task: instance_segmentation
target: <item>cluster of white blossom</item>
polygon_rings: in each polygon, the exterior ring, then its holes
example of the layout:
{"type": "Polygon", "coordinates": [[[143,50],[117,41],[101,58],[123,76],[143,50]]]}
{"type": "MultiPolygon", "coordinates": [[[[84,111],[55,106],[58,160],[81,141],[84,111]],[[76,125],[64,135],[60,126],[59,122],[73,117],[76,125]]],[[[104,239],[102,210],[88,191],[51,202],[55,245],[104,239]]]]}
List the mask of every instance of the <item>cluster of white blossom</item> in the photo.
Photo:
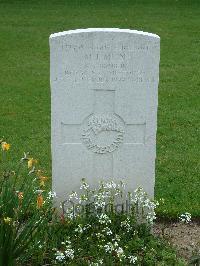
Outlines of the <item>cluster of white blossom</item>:
{"type": "MultiPolygon", "coordinates": [[[[129,199],[130,203],[130,212],[128,211],[125,219],[121,221],[120,226],[123,233],[122,234],[130,233],[133,228],[132,224],[138,216],[146,220],[147,223],[152,224],[155,218],[156,218],[155,209],[158,204],[150,200],[142,188],[136,189],[133,194],[129,193],[127,194],[124,189],[125,185],[122,181],[119,185],[113,181],[105,182],[100,182],[99,187],[91,190],[89,186],[83,178],[81,188],[79,189],[84,190],[82,194],[78,196],[77,192],[72,192],[69,197],[69,202],[73,202],[73,207],[67,208],[67,217],[71,219],[80,215],[81,218],[82,211],[88,210],[97,220],[97,227],[101,228],[98,232],[92,233],[98,240],[97,246],[108,255],[109,254],[117,256],[120,261],[128,261],[132,265],[136,263],[138,259],[134,254],[127,254],[126,246],[121,246],[121,240],[119,235],[115,235],[112,226],[111,216],[109,215],[109,211],[116,211],[114,208],[119,199],[129,199]],[[115,198],[120,194],[121,198],[115,198]],[[105,209],[109,206],[109,210],[105,209]],[[132,221],[132,215],[134,216],[132,221]]],[[[58,250],[56,252],[56,260],[63,262],[74,258],[74,251],[71,247],[71,242],[69,241],[64,243],[65,247],[62,251],[58,250]]],[[[74,236],[81,234],[93,226],[88,223],[78,224],[74,230],[74,236]]],[[[103,264],[103,260],[89,261],[89,265],[99,265],[103,264]]],[[[181,215],[182,219],[189,220],[188,215],[185,216],[181,215]]],[[[89,240],[89,233],[88,238],[89,240]]]]}
{"type": "Polygon", "coordinates": [[[182,214],[179,216],[179,220],[184,223],[190,223],[191,221],[191,219],[192,217],[190,213],[186,212],[187,213],[182,214]]]}
{"type": "Polygon", "coordinates": [[[118,189],[125,188],[125,183],[122,181],[121,180],[118,184],[116,183],[112,180],[113,181],[105,182],[101,182],[102,187],[105,189],[118,189]]]}
{"type": "Polygon", "coordinates": [[[65,217],[71,219],[69,220],[73,220],[75,218],[76,214],[74,211],[74,208],[72,207],[68,207],[66,213],[65,212],[65,217]]]}
{"type": "Polygon", "coordinates": [[[78,200],[78,196],[76,191],[75,193],[74,190],[69,196],[69,198],[70,202],[72,200],[78,200]]]}
{"type": "Polygon", "coordinates": [[[120,259],[121,262],[121,260],[126,258],[125,254],[124,253],[124,249],[123,251],[122,247],[120,247],[117,241],[112,242],[114,243],[110,242],[108,242],[105,246],[104,244],[104,248],[106,253],[110,253],[110,254],[114,251],[119,259],[120,259]]]}
{"type": "Polygon", "coordinates": [[[104,189],[116,189],[117,188],[117,184],[113,181],[112,181],[105,183],[106,182],[102,182],[102,187],[103,185],[104,189]]]}
{"type": "Polygon", "coordinates": [[[121,223],[121,227],[125,229],[126,229],[127,232],[130,232],[132,228],[130,224],[130,218],[128,217],[127,216],[126,220],[122,221],[121,223]]]}
{"type": "Polygon", "coordinates": [[[70,259],[73,259],[74,257],[74,250],[70,248],[67,248],[64,252],[66,257],[70,259]]]}
{"type": "Polygon", "coordinates": [[[128,258],[131,264],[135,264],[135,263],[137,260],[137,256],[130,255],[129,257],[128,255],[128,258]]]}
{"type": "Polygon", "coordinates": [[[93,195],[92,199],[93,199],[94,208],[97,210],[100,209],[106,211],[108,207],[109,208],[112,208],[112,206],[114,207],[115,200],[117,199],[116,197],[123,194],[124,184],[125,183],[121,182],[118,184],[113,181],[106,182],[102,181],[101,181],[98,188],[92,191],[91,191],[93,195]]]}
{"type": "Polygon", "coordinates": [[[83,228],[84,231],[92,227],[90,224],[86,224],[83,228]]]}
{"type": "Polygon", "coordinates": [[[91,225],[89,224],[84,225],[86,226],[82,226],[80,223],[77,228],[74,229],[74,231],[81,234],[88,229],[91,228],[91,225]]]}
{"type": "Polygon", "coordinates": [[[124,253],[124,250],[120,247],[118,247],[115,251],[117,255],[120,260],[120,262],[123,258],[127,258],[126,257],[124,253]]]}
{"type": "Polygon", "coordinates": [[[106,201],[105,200],[107,195],[105,194],[107,193],[101,192],[100,193],[94,194],[94,203],[95,209],[104,208],[106,204],[106,201]]]}
{"type": "Polygon", "coordinates": [[[88,190],[89,189],[89,185],[90,184],[86,183],[85,179],[82,179],[82,185],[80,187],[81,190],[85,189],[83,190],[88,190]]]}
{"type": "Polygon", "coordinates": [[[97,215],[98,219],[99,219],[99,223],[102,224],[106,224],[106,225],[110,223],[111,223],[111,221],[109,217],[107,217],[109,216],[103,213],[99,214],[101,215],[97,215]]]}
{"type": "Polygon", "coordinates": [[[63,252],[59,251],[56,251],[56,255],[55,253],[56,259],[57,261],[61,262],[65,260],[65,256],[63,252]]]}
{"type": "Polygon", "coordinates": [[[55,257],[56,255],[56,260],[60,262],[63,262],[70,259],[71,260],[75,259],[74,258],[74,251],[71,246],[71,242],[70,240],[66,240],[66,241],[61,243],[63,247],[63,250],[62,251],[58,250],[56,250],[55,257]]]}
{"type": "Polygon", "coordinates": [[[156,215],[155,210],[157,205],[158,207],[159,203],[157,202],[151,201],[148,197],[146,193],[141,187],[138,187],[134,192],[134,197],[131,193],[130,195],[131,199],[131,202],[135,204],[137,207],[138,214],[142,214],[146,220],[148,224],[153,224],[153,223],[156,218],[156,215]]]}
{"type": "Polygon", "coordinates": [[[49,200],[54,198],[57,197],[56,194],[56,192],[50,191],[49,190],[47,199],[49,199],[49,200]]]}
{"type": "Polygon", "coordinates": [[[114,250],[114,247],[112,243],[110,242],[109,242],[105,245],[104,246],[105,252],[110,253],[114,250]]]}
{"type": "Polygon", "coordinates": [[[83,233],[84,230],[83,229],[81,225],[79,223],[78,227],[73,231],[80,233],[80,234],[83,233]]]}
{"type": "Polygon", "coordinates": [[[110,199],[110,200],[119,195],[124,192],[121,191],[123,190],[125,186],[123,182],[122,181],[118,184],[113,181],[109,181],[109,182],[102,181],[100,184],[101,187],[99,188],[102,190],[107,194],[107,198],[110,199]]]}
{"type": "MultiPolygon", "coordinates": [[[[126,196],[124,188],[126,187],[122,181],[118,184],[113,181],[106,182],[102,181],[99,183],[99,187],[93,190],[90,190],[90,186],[86,183],[85,179],[83,179],[80,189],[85,190],[86,194],[82,194],[78,197],[77,192],[72,192],[69,197],[69,201],[73,201],[74,204],[77,200],[79,202],[76,206],[76,212],[78,209],[78,207],[83,206],[89,204],[94,208],[93,210],[105,212],[107,207],[112,208],[117,200],[116,196],[120,194],[122,199],[123,192],[127,198],[129,198],[131,205],[130,205],[132,210],[135,210],[137,216],[140,220],[145,218],[147,223],[152,224],[156,217],[155,209],[158,204],[150,200],[147,195],[142,188],[139,188],[134,191],[134,194],[130,193],[126,196]]],[[[71,219],[76,215],[73,210],[69,208],[67,211],[67,217],[71,219]]],[[[99,223],[105,223],[101,218],[99,223]]],[[[128,227],[128,221],[127,223],[127,229],[128,227]]],[[[122,226],[126,226],[123,223],[122,226]]]]}
{"type": "Polygon", "coordinates": [[[105,227],[102,231],[104,233],[109,236],[110,235],[112,235],[113,234],[110,228],[109,227],[105,227]]]}

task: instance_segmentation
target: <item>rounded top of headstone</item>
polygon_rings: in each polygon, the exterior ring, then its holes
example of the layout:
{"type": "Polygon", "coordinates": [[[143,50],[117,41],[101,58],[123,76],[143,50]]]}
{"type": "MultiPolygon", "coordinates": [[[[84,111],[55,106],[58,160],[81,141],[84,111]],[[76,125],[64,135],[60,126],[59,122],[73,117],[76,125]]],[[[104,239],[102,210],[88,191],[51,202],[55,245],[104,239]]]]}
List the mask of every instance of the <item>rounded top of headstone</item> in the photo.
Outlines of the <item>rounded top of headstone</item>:
{"type": "Polygon", "coordinates": [[[85,29],[81,29],[71,30],[55,33],[54,33],[50,35],[50,39],[63,36],[74,34],[82,33],[99,32],[103,32],[124,33],[128,33],[141,35],[145,36],[152,37],[160,39],[160,37],[158,35],[151,33],[140,31],[127,29],[113,28],[89,28],[85,29]]]}

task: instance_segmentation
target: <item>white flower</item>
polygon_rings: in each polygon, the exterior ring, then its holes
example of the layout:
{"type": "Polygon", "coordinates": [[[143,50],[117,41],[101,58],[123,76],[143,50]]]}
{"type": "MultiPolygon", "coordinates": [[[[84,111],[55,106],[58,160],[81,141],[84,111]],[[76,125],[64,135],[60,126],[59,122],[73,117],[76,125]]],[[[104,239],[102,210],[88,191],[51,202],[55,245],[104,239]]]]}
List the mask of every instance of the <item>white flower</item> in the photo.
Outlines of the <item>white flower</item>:
{"type": "Polygon", "coordinates": [[[185,213],[180,215],[179,220],[180,218],[180,221],[184,223],[185,222],[186,223],[190,223],[191,221],[192,216],[191,215],[191,214],[187,212],[185,213]]]}
{"type": "Polygon", "coordinates": [[[113,189],[111,188],[116,189],[117,185],[115,182],[111,181],[112,182],[104,183],[103,186],[106,190],[107,189],[113,189]]]}
{"type": "Polygon", "coordinates": [[[149,207],[150,201],[148,198],[146,199],[145,199],[143,203],[143,207],[149,207]]]}
{"type": "Polygon", "coordinates": [[[78,224],[78,228],[75,229],[75,232],[82,233],[83,233],[83,229],[80,224],[79,226],[78,224]]]}
{"type": "Polygon", "coordinates": [[[106,204],[105,199],[108,197],[107,192],[103,191],[104,192],[98,192],[98,193],[93,195],[94,199],[94,203],[95,209],[102,208],[104,208],[106,204]]]}
{"type": "Polygon", "coordinates": [[[139,205],[144,202],[146,194],[140,186],[139,188],[138,188],[134,191],[134,195],[135,194],[133,199],[132,199],[134,203],[138,203],[139,205]]]}
{"type": "Polygon", "coordinates": [[[46,198],[51,199],[56,197],[56,192],[50,191],[48,193],[48,197],[46,198]]]}
{"type": "Polygon", "coordinates": [[[137,261],[137,257],[135,256],[130,255],[128,258],[131,264],[132,262],[133,264],[137,261]]]}
{"type": "Polygon", "coordinates": [[[82,179],[82,184],[80,188],[82,191],[82,189],[87,190],[89,188],[89,184],[88,184],[83,180],[82,179]]]}
{"type": "Polygon", "coordinates": [[[65,256],[70,259],[73,259],[74,257],[74,250],[70,248],[67,248],[65,251],[65,256]]]}
{"type": "Polygon", "coordinates": [[[112,232],[110,228],[108,227],[106,227],[101,231],[107,234],[105,235],[112,235],[112,232]]]}
{"type": "MultiPolygon", "coordinates": [[[[77,215],[74,209],[74,207],[68,207],[67,209],[66,207],[65,216],[65,217],[70,218],[68,219],[73,220],[77,215]]],[[[61,204],[61,208],[64,208],[62,206],[61,204]]]]}
{"type": "Polygon", "coordinates": [[[95,209],[97,209],[105,207],[106,204],[105,201],[104,201],[98,200],[100,201],[97,201],[94,203],[95,207],[95,209]]]}
{"type": "Polygon", "coordinates": [[[130,224],[130,220],[128,217],[127,219],[121,222],[121,227],[126,229],[127,232],[129,232],[132,228],[130,224]]]}
{"type": "Polygon", "coordinates": [[[61,263],[64,259],[65,261],[65,256],[63,252],[57,251],[55,255],[56,255],[56,260],[60,261],[61,263]]]}
{"type": "Polygon", "coordinates": [[[126,257],[122,248],[120,247],[118,247],[115,251],[117,255],[120,260],[121,262],[123,258],[127,258],[126,257]]]}
{"type": "Polygon", "coordinates": [[[101,266],[103,263],[103,259],[99,259],[98,262],[101,266]]]}
{"type": "Polygon", "coordinates": [[[118,247],[118,244],[116,240],[114,243],[115,248],[116,247],[118,247]]]}
{"type": "Polygon", "coordinates": [[[112,252],[114,248],[113,249],[113,244],[109,242],[105,245],[104,246],[105,250],[107,253],[111,253],[112,252]]]}
{"type": "Polygon", "coordinates": [[[133,192],[135,193],[134,197],[131,197],[131,201],[136,204],[139,208],[139,213],[137,214],[141,215],[140,210],[141,209],[143,209],[143,214],[144,212],[145,216],[147,223],[152,224],[156,218],[156,216],[155,209],[158,204],[157,202],[154,202],[150,200],[147,196],[147,195],[142,188],[138,188],[133,192]]]}
{"type": "Polygon", "coordinates": [[[99,219],[99,223],[102,224],[106,224],[111,223],[111,221],[107,215],[103,213],[99,216],[98,214],[97,216],[99,219]]]}
{"type": "Polygon", "coordinates": [[[83,232],[84,231],[88,229],[92,227],[91,226],[90,224],[86,224],[83,228],[83,232]]]}
{"type": "Polygon", "coordinates": [[[69,196],[69,200],[75,199],[78,200],[78,196],[76,192],[73,191],[69,196]]]}
{"type": "Polygon", "coordinates": [[[123,253],[124,252],[122,248],[120,246],[116,251],[118,257],[120,257],[123,253]]]}
{"type": "Polygon", "coordinates": [[[71,213],[67,213],[66,216],[68,218],[71,220],[73,220],[74,219],[76,215],[72,212],[71,213]]]}

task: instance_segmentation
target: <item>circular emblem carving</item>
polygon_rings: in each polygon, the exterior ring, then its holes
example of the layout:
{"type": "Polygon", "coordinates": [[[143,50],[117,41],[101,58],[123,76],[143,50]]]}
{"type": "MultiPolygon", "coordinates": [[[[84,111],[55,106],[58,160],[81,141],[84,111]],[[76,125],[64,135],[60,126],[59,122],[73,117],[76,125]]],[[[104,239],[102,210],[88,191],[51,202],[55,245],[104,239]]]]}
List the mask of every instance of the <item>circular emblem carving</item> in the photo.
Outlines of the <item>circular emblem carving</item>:
{"type": "Polygon", "coordinates": [[[115,150],[116,150],[123,141],[124,133],[124,123],[122,119],[118,116],[116,115],[105,115],[101,114],[103,115],[91,115],[85,120],[84,127],[82,133],[82,140],[86,147],[93,152],[101,154],[113,152],[115,150]]]}

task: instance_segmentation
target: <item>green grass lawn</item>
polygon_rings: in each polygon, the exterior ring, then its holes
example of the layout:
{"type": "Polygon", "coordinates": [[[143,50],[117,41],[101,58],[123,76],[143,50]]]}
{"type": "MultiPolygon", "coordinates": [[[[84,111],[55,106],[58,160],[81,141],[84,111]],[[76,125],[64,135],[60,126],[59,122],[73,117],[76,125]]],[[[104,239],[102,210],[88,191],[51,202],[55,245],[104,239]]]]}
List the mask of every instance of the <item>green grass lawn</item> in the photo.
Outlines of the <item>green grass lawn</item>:
{"type": "Polygon", "coordinates": [[[199,143],[200,135],[200,50],[200,1],[164,1],[104,0],[66,0],[14,1],[0,1],[0,93],[1,97],[0,110],[0,137],[4,136],[7,141],[12,144],[10,155],[18,160],[24,151],[28,151],[39,160],[44,169],[51,175],[50,132],[50,96],[49,73],[49,51],[48,38],[51,33],[72,29],[94,27],[114,27],[136,29],[156,33],[161,37],[161,51],[157,146],[156,183],[156,198],[165,198],[165,203],[159,210],[161,216],[175,217],[188,210],[194,216],[200,216],[200,147],[199,143]]]}

